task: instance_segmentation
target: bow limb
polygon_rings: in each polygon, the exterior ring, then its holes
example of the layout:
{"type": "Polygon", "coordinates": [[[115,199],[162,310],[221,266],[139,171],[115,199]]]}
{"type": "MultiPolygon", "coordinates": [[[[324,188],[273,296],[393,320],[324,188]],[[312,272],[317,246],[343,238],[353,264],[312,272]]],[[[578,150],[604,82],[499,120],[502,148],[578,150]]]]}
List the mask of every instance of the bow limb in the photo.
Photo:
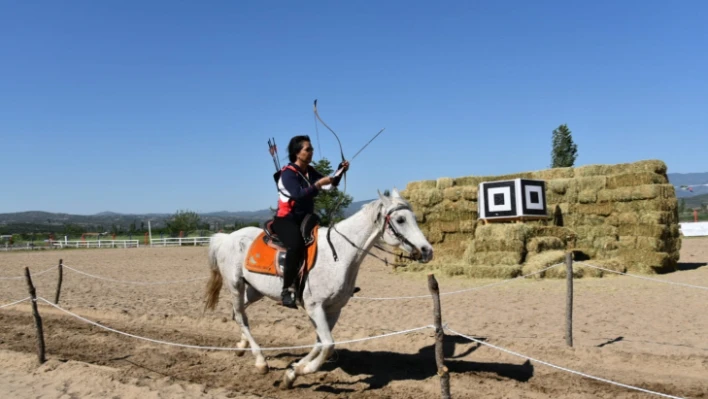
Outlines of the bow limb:
{"type": "Polygon", "coordinates": [[[314,106],[313,106],[315,117],[334,135],[338,142],[340,149],[340,154],[343,162],[346,160],[343,152],[343,148],[340,140],[337,134],[323,121],[319,115],[317,108],[317,99],[315,99],[314,102],[314,106]]]}

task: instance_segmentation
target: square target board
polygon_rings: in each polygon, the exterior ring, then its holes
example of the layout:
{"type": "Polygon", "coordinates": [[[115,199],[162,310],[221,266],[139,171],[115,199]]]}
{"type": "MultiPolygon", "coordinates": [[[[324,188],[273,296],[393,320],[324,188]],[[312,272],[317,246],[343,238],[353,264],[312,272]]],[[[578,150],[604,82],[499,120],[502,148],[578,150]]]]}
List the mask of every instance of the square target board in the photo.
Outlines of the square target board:
{"type": "Polygon", "coordinates": [[[479,219],[501,219],[532,218],[536,219],[548,217],[546,199],[545,181],[519,178],[511,180],[484,182],[479,184],[479,191],[478,209],[479,219]]]}

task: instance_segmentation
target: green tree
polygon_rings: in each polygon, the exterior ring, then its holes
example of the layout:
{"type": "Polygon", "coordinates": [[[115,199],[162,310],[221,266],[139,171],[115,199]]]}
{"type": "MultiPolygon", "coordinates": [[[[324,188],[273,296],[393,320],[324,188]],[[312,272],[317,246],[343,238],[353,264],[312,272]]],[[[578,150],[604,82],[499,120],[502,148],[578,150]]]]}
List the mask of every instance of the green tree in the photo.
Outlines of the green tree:
{"type": "MultiPolygon", "coordinates": [[[[315,198],[315,212],[321,219],[321,225],[328,225],[330,222],[329,217],[330,213],[334,223],[344,218],[344,210],[352,203],[353,199],[350,195],[340,191],[337,187],[330,190],[322,190],[315,198]]],[[[328,159],[323,157],[319,160],[312,163],[313,167],[324,176],[331,175],[334,171],[328,159]]]]}
{"type": "Polygon", "coordinates": [[[678,210],[679,215],[683,214],[685,212],[686,208],[686,204],[685,199],[681,199],[679,203],[678,210]]]}
{"type": "Polygon", "coordinates": [[[577,157],[577,146],[573,141],[571,132],[566,124],[562,124],[553,131],[552,140],[552,161],[551,168],[566,167],[572,167],[577,157]]]}
{"type": "Polygon", "coordinates": [[[181,230],[185,236],[198,229],[202,225],[199,214],[193,211],[187,210],[179,210],[166,221],[166,231],[173,237],[178,236],[181,230]]]}

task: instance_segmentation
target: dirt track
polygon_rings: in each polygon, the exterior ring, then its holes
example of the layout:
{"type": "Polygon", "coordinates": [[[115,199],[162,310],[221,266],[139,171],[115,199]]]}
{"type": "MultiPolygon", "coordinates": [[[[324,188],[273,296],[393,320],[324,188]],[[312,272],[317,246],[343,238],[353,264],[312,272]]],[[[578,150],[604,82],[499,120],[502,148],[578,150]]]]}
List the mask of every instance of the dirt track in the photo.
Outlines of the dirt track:
{"type": "MultiPolygon", "coordinates": [[[[44,322],[49,362],[39,368],[35,363],[35,335],[28,302],[0,310],[0,397],[102,397],[139,398],[195,397],[352,398],[439,398],[439,383],[435,371],[432,329],[339,347],[321,372],[298,378],[292,391],[283,392],[277,389],[284,369],[307,351],[268,352],[271,373],[263,376],[256,374],[250,352],[241,358],[230,352],[184,349],[140,341],[91,326],[45,305],[39,308],[44,322]]],[[[564,346],[565,281],[521,280],[465,294],[442,296],[443,320],[454,330],[538,359],[600,377],[680,397],[708,398],[708,291],[662,284],[626,277],[577,280],[575,285],[574,348],[564,346]]],[[[230,298],[225,288],[217,310],[200,317],[205,280],[166,285],[138,286],[94,279],[66,270],[60,305],[68,310],[121,331],[165,341],[197,345],[235,347],[239,329],[230,319],[230,298]]],[[[446,363],[451,373],[451,388],[454,398],[643,398],[655,396],[579,377],[447,334],[446,363]]],[[[54,265],[61,256],[67,266],[108,278],[149,282],[207,277],[206,248],[127,249],[46,251],[0,254],[0,276],[21,276],[26,265],[35,273],[54,265]]],[[[431,324],[431,299],[376,301],[353,299],[344,310],[333,335],[337,341],[367,337],[431,324]]],[[[272,347],[313,344],[315,333],[305,315],[262,300],[247,310],[255,337],[262,346],[272,347]]],[[[427,294],[425,274],[395,273],[373,259],[365,263],[358,281],[361,296],[402,296],[427,294]]],[[[684,239],[681,259],[683,270],[656,278],[708,287],[708,239],[684,239]]],[[[27,296],[24,280],[0,280],[0,306],[27,296]]],[[[53,271],[35,278],[39,295],[53,300],[57,274],[53,271]]],[[[442,292],[493,282],[438,277],[442,292]]]]}

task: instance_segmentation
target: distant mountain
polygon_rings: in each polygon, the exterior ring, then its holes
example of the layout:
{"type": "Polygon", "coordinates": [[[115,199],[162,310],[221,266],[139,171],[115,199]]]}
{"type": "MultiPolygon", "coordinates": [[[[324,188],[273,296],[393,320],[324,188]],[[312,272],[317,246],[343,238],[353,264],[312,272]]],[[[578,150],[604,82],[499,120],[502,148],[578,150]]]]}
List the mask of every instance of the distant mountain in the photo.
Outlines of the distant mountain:
{"type": "MultiPolygon", "coordinates": [[[[139,229],[143,223],[146,229],[148,219],[154,229],[165,226],[165,221],[173,214],[167,213],[133,214],[123,214],[107,211],[92,215],[75,215],[64,213],[54,213],[42,211],[27,211],[14,213],[0,213],[0,226],[5,226],[13,230],[19,225],[35,225],[32,230],[49,231],[51,226],[74,225],[96,229],[109,230],[113,225],[120,226],[125,231],[133,222],[139,229]]],[[[263,222],[272,217],[272,212],[268,209],[253,211],[224,211],[200,213],[201,220],[212,225],[232,225],[237,221],[242,223],[263,222]]],[[[354,202],[343,211],[346,218],[361,210],[361,206],[372,200],[354,202]]]]}
{"type": "Polygon", "coordinates": [[[676,189],[676,194],[678,198],[687,198],[704,194],[708,194],[708,172],[702,173],[671,173],[667,174],[670,184],[674,185],[676,189]],[[685,189],[681,187],[685,185],[685,189]]]}

